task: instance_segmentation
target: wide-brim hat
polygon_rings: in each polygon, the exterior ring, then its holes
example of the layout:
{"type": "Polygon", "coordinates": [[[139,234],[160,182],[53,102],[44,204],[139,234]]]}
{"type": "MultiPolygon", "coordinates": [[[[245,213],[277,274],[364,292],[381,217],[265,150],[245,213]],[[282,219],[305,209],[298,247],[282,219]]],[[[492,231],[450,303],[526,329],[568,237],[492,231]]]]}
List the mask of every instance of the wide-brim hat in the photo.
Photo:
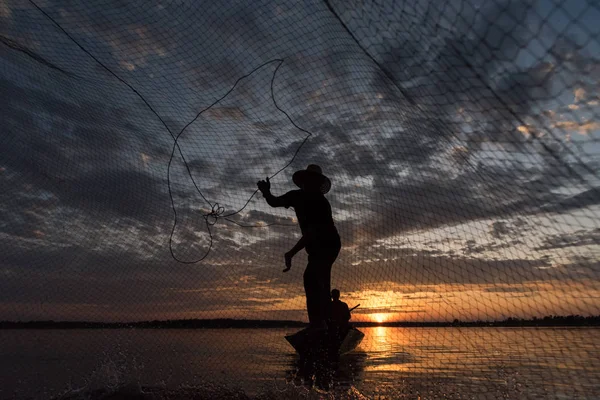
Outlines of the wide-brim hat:
{"type": "Polygon", "coordinates": [[[321,192],[324,194],[328,193],[331,188],[331,182],[329,178],[322,173],[322,169],[318,165],[312,164],[307,166],[306,170],[300,170],[295,172],[292,177],[294,184],[301,188],[308,182],[318,182],[321,192]]]}

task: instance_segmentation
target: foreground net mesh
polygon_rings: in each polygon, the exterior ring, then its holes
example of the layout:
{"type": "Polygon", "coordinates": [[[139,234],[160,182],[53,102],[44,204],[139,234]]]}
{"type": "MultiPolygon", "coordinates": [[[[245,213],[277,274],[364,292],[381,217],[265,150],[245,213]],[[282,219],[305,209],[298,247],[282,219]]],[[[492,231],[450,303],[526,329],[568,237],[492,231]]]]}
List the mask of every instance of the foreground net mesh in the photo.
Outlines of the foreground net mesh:
{"type": "MultiPolygon", "coordinates": [[[[565,326],[598,324],[600,309],[600,178],[600,27],[600,5],[595,1],[356,1],[320,0],[302,2],[264,1],[190,2],[4,0],[0,2],[0,25],[2,141],[0,147],[0,320],[121,322],[212,319],[256,320],[251,323],[212,321],[214,327],[239,324],[243,329],[172,330],[155,321],[153,330],[0,330],[1,398],[102,396],[116,389],[170,398],[256,396],[266,398],[313,396],[403,398],[591,398],[600,390],[599,331],[565,326]],[[351,321],[388,325],[360,328],[366,335],[360,347],[337,364],[323,392],[298,383],[303,372],[283,336],[306,317],[302,277],[307,255],[296,255],[291,272],[282,275],[283,255],[300,238],[294,211],[270,208],[256,189],[256,182],[269,176],[276,196],[295,188],[290,176],[315,162],[334,183],[328,196],[343,246],[332,272],[332,283],[355,310],[351,321]],[[257,325],[277,328],[248,330],[257,325]]],[[[205,326],[207,322],[172,322],[179,327],[205,326]]],[[[2,327],[33,327],[4,321],[2,327]]]]}

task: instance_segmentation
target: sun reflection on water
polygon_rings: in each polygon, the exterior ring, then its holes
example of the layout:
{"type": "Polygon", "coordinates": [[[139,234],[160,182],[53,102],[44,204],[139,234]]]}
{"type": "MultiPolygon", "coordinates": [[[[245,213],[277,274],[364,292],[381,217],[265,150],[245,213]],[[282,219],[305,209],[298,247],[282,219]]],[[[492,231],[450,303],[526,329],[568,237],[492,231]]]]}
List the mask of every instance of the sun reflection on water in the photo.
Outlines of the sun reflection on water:
{"type": "Polygon", "coordinates": [[[368,355],[370,365],[366,366],[366,370],[373,371],[386,372],[403,371],[414,366],[414,358],[405,350],[409,346],[407,333],[401,328],[394,328],[379,326],[380,327],[366,328],[364,330],[366,337],[361,347],[368,355]]]}

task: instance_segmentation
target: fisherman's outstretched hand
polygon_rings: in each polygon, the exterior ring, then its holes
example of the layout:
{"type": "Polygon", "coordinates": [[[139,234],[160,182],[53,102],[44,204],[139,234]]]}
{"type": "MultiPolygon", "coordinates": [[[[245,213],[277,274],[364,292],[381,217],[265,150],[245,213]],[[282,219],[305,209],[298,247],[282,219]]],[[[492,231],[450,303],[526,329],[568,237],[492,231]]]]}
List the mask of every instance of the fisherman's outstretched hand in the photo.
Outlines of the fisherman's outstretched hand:
{"type": "Polygon", "coordinates": [[[266,180],[262,180],[258,182],[257,183],[258,189],[264,194],[270,192],[270,182],[268,177],[267,176],[266,180]]]}
{"type": "Polygon", "coordinates": [[[288,272],[291,268],[291,263],[293,255],[289,253],[286,253],[284,257],[285,257],[285,262],[286,268],[282,271],[284,272],[288,272]]]}

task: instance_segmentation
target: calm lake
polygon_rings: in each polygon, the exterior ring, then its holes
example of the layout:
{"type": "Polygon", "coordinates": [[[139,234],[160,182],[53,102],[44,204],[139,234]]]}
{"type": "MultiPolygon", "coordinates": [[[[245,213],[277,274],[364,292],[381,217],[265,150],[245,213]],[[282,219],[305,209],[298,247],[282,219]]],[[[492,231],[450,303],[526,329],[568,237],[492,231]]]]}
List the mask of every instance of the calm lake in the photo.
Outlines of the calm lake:
{"type": "Polygon", "coordinates": [[[152,398],[227,397],[294,398],[419,399],[438,398],[483,399],[534,399],[545,398],[568,399],[600,399],[600,356],[597,345],[600,341],[600,329],[587,328],[360,328],[366,335],[358,349],[342,357],[332,372],[329,389],[324,391],[306,385],[299,360],[283,336],[298,329],[99,330],[0,330],[0,399],[63,397],[71,399],[86,398],[95,393],[152,393],[152,398]]]}

